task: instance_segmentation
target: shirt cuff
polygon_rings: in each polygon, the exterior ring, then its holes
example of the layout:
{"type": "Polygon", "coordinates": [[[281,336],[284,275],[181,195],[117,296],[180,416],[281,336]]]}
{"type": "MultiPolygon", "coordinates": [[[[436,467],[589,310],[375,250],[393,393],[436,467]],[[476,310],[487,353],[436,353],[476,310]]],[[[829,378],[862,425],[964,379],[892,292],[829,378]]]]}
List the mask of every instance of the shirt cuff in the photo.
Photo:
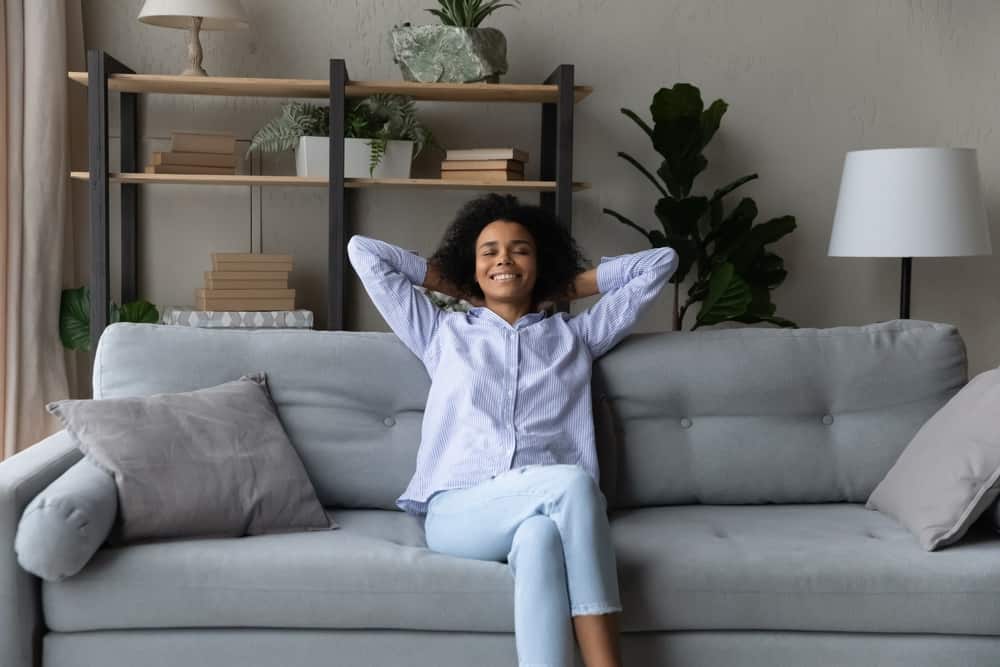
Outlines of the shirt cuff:
{"type": "Polygon", "coordinates": [[[630,277],[630,263],[628,260],[628,255],[613,257],[602,257],[596,269],[596,275],[598,291],[603,294],[626,285],[630,277]]]}

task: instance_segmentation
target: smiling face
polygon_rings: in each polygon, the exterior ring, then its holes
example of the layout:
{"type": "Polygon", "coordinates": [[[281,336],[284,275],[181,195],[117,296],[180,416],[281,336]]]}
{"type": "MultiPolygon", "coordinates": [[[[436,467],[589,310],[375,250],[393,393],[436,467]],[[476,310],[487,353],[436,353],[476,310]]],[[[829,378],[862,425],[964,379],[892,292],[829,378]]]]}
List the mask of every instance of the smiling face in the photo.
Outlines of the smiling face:
{"type": "Polygon", "coordinates": [[[531,305],[532,295],[536,280],[537,256],[535,240],[529,231],[519,223],[497,220],[484,227],[476,241],[476,281],[482,290],[487,302],[503,302],[520,305],[524,304],[531,305]]]}

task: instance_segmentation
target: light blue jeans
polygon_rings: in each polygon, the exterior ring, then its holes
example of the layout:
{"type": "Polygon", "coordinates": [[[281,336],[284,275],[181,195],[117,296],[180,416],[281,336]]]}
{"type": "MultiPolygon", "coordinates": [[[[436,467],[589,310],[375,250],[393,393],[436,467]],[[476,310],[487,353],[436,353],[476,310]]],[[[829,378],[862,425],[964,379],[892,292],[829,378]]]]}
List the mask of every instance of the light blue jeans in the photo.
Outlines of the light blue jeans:
{"type": "Polygon", "coordinates": [[[580,465],[521,465],[469,488],[440,491],[431,496],[425,521],[426,542],[430,549],[459,557],[498,561],[508,560],[514,580],[515,634],[520,667],[573,667],[575,647],[571,616],[621,611],[616,564],[606,512],[607,501],[594,480],[580,465]]]}

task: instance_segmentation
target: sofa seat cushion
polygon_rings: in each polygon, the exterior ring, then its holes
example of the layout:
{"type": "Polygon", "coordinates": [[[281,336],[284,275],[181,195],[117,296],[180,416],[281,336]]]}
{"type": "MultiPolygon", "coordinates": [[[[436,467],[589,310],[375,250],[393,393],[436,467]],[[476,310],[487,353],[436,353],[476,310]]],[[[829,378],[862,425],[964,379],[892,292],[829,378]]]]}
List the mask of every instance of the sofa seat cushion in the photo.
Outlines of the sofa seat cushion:
{"type": "MultiPolygon", "coordinates": [[[[624,611],[621,625],[625,631],[688,630],[787,630],[1000,635],[1000,538],[980,524],[951,549],[930,553],[923,550],[910,533],[885,516],[852,504],[829,505],[652,507],[611,513],[624,611]]],[[[421,519],[397,511],[336,509],[341,530],[225,539],[180,540],[101,549],[80,573],[61,582],[43,582],[43,605],[48,628],[63,632],[108,629],[199,627],[369,628],[513,632],[513,581],[508,564],[457,558],[427,550],[421,519]]]]}
{"type": "Polygon", "coordinates": [[[80,573],[42,591],[46,624],[51,630],[64,632],[109,629],[199,627],[248,627],[353,629],[384,628],[430,630],[513,631],[513,578],[506,563],[461,559],[428,550],[421,518],[392,510],[335,510],[340,530],[265,535],[237,538],[199,539],[153,542],[99,550],[80,573]]]}
{"type": "Polygon", "coordinates": [[[616,512],[613,526],[626,630],[763,630],[1000,635],[1000,539],[981,521],[951,550],[927,553],[907,530],[883,514],[865,509],[859,504],[658,507],[616,512]]]}

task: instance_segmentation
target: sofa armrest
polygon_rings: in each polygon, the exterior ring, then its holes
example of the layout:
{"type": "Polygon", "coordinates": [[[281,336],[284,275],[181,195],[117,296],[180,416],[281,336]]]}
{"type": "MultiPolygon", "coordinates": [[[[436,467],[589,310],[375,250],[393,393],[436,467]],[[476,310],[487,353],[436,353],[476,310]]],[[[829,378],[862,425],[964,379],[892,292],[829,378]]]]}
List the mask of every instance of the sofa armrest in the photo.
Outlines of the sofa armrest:
{"type": "Polygon", "coordinates": [[[32,499],[83,457],[66,431],[62,430],[0,463],[0,645],[3,649],[4,665],[12,667],[38,667],[41,663],[41,640],[44,633],[40,596],[40,580],[22,569],[17,562],[14,546],[16,532],[22,513],[32,499]]]}

